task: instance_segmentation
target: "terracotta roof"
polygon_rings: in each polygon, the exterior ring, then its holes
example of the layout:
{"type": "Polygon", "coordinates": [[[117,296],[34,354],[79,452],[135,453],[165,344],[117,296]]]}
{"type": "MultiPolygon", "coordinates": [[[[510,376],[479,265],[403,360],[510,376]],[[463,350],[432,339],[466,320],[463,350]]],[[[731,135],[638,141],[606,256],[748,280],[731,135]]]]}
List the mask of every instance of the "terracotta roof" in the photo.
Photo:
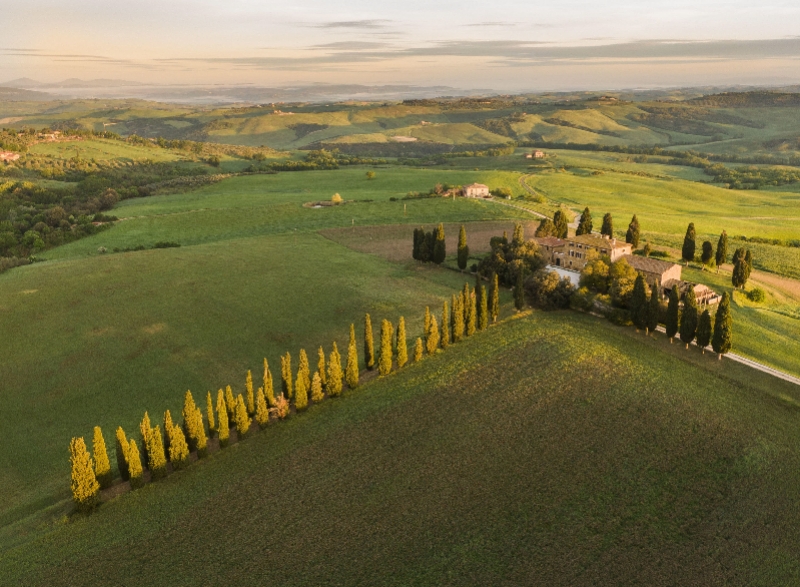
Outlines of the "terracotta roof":
{"type": "Polygon", "coordinates": [[[652,273],[662,274],[668,270],[676,266],[676,264],[674,263],[652,258],[629,254],[622,257],[627,261],[630,266],[637,270],[652,273]]]}
{"type": "Polygon", "coordinates": [[[484,185],[485,184],[473,183],[463,187],[465,188],[463,189],[472,188],[484,188],[488,189],[488,186],[484,185]]]}
{"type": "Polygon", "coordinates": [[[611,248],[616,249],[620,248],[631,247],[631,245],[620,240],[614,239],[607,239],[600,235],[593,235],[586,234],[578,236],[572,237],[568,239],[570,241],[593,246],[598,247],[611,248]]]}
{"type": "Polygon", "coordinates": [[[566,241],[556,237],[550,236],[546,237],[535,237],[534,241],[535,240],[541,245],[554,247],[555,246],[561,246],[567,243],[566,241]]]}

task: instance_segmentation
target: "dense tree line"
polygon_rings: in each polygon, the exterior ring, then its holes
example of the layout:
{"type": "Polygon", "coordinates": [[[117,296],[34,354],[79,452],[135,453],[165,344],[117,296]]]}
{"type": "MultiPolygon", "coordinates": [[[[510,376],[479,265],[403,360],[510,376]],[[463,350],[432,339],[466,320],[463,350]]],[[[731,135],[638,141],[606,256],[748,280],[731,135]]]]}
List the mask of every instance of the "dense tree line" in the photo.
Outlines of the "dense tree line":
{"type": "Polygon", "coordinates": [[[413,243],[412,258],[424,262],[432,262],[440,265],[446,258],[446,247],[444,226],[441,222],[433,231],[427,232],[421,227],[414,230],[413,243]]]}
{"type": "MultiPolygon", "coordinates": [[[[305,349],[299,350],[297,369],[293,370],[291,353],[281,356],[280,382],[274,380],[267,358],[263,359],[263,375],[256,390],[251,370],[246,373],[242,392],[235,395],[230,385],[217,391],[216,396],[208,391],[203,409],[197,405],[191,391],[185,391],[180,419],[175,418],[167,409],[160,423],[154,423],[146,411],[139,425],[138,438],[128,435],[121,426],[115,432],[116,463],[120,479],[135,489],[165,476],[190,464],[194,458],[203,459],[209,455],[209,443],[215,440],[220,450],[228,446],[234,429],[239,442],[258,429],[303,412],[312,404],[341,395],[346,385],[351,391],[359,387],[360,371],[355,325],[351,324],[344,369],[336,341],[328,355],[320,346],[316,367],[313,371],[305,349]]],[[[417,362],[485,329],[497,320],[499,312],[499,286],[495,275],[488,291],[479,278],[473,290],[467,283],[459,293],[452,296],[452,305],[444,301],[440,323],[429,307],[425,309],[423,335],[414,341],[413,361],[417,362]]],[[[73,499],[79,511],[88,512],[101,503],[101,490],[111,486],[115,480],[101,427],[94,427],[91,454],[83,438],[73,438],[70,443],[71,487],[73,499]]],[[[373,328],[370,315],[365,313],[364,326],[363,365],[369,370],[377,368],[380,378],[406,366],[410,360],[405,319],[400,317],[396,325],[386,319],[381,322],[378,354],[375,353],[373,328]]]]}

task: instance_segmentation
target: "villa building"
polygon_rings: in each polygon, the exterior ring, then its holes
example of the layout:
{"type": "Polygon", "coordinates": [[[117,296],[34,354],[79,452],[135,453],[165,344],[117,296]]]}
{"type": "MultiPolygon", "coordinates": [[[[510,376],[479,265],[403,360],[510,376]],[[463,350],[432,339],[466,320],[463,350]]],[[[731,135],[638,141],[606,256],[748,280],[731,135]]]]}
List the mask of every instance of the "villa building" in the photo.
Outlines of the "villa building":
{"type": "Polygon", "coordinates": [[[489,187],[483,184],[475,183],[463,187],[463,193],[464,197],[473,198],[489,198],[490,196],[489,187]]]}

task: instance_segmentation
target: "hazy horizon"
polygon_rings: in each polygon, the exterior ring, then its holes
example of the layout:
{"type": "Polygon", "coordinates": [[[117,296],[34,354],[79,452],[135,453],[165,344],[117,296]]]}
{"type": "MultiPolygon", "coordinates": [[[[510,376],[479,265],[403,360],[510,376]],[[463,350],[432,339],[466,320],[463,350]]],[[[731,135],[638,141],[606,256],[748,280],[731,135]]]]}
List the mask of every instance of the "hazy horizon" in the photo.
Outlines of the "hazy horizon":
{"type": "Polygon", "coordinates": [[[33,0],[24,4],[2,1],[6,22],[0,56],[0,82],[25,77],[52,83],[68,78],[119,79],[151,84],[254,84],[267,87],[319,83],[378,85],[448,86],[460,89],[490,88],[504,92],[726,85],[780,85],[800,82],[800,4],[773,0],[757,5],[740,0],[696,3],[680,0],[671,3],[614,1],[602,5],[571,1],[539,6],[507,0],[475,7],[449,1],[432,4],[412,0],[397,6],[376,7],[360,0],[341,8],[328,0],[320,0],[272,9],[248,0],[222,3],[176,1],[166,5],[148,0],[122,5],[111,5],[95,0],[67,6],[50,0],[33,0]]]}

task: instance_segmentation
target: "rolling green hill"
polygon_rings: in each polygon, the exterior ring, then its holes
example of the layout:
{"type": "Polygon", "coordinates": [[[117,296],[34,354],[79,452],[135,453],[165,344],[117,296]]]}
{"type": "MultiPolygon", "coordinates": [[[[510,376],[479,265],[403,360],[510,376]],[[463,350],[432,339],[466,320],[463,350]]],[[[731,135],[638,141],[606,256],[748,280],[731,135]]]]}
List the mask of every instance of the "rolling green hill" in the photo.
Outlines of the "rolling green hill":
{"type": "Polygon", "coordinates": [[[585,315],[537,313],[491,329],[431,359],[320,405],[182,472],[104,505],[92,517],[44,522],[34,537],[0,556],[0,577],[29,585],[86,585],[124,580],[141,585],[161,584],[166,575],[174,585],[255,581],[280,585],[337,584],[425,585],[546,584],[550,585],[655,584],[666,575],[679,584],[762,585],[792,584],[800,580],[798,498],[800,392],[797,388],[734,364],[645,337],[585,315]]]}

